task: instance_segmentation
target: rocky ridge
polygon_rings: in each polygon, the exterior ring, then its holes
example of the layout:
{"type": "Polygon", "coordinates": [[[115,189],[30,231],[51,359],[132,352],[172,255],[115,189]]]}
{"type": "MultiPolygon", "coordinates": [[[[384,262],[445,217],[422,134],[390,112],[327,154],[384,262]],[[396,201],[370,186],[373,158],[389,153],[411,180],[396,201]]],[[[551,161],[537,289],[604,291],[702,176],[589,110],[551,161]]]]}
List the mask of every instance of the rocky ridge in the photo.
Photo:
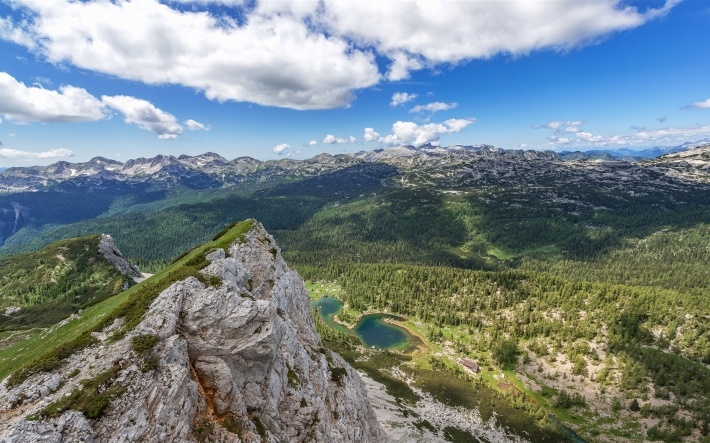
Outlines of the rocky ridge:
{"type": "Polygon", "coordinates": [[[177,282],[157,296],[141,323],[119,340],[110,341],[111,331],[122,327],[119,320],[100,335],[101,344],[72,355],[60,372],[36,375],[9,389],[6,380],[0,387],[0,442],[131,442],[144,441],[183,442],[206,441],[245,442],[282,441],[377,442],[386,440],[367,398],[365,387],[359,376],[340,356],[323,348],[314,325],[304,283],[297,273],[287,267],[272,237],[257,222],[249,232],[226,249],[216,249],[205,257],[211,263],[203,270],[210,286],[193,277],[177,282]],[[67,402],[96,387],[94,396],[85,400],[84,414],[66,408],[67,402]]]}
{"type": "Polygon", "coordinates": [[[429,166],[442,160],[445,164],[482,159],[520,162],[527,160],[552,162],[601,160],[633,162],[671,152],[687,151],[708,144],[706,140],[674,147],[656,148],[641,151],[625,150],[614,151],[562,152],[523,150],[506,150],[485,144],[468,146],[458,145],[445,147],[428,144],[420,146],[403,146],[344,154],[332,155],[324,153],[305,160],[285,159],[262,161],[247,156],[230,160],[211,152],[195,156],[181,155],[177,157],[170,155],[161,155],[151,158],[130,159],[124,163],[102,157],[96,157],[84,163],[73,163],[62,161],[47,166],[15,167],[0,171],[0,193],[13,193],[57,189],[63,190],[88,189],[98,190],[135,187],[145,185],[161,189],[177,184],[196,189],[227,187],[249,182],[257,183],[278,176],[288,176],[294,178],[307,178],[329,173],[363,162],[379,162],[402,168],[429,166]]]}
{"type": "Polygon", "coordinates": [[[708,143],[685,151],[668,154],[649,161],[645,163],[648,167],[656,169],[671,177],[683,179],[703,183],[710,183],[710,143],[708,143]]]}
{"type": "Polygon", "coordinates": [[[99,250],[104,257],[116,267],[121,274],[134,278],[142,278],[143,276],[138,268],[124,258],[114,240],[110,235],[102,234],[98,243],[99,250]]]}
{"type": "Polygon", "coordinates": [[[192,188],[201,189],[235,185],[249,180],[254,181],[263,180],[274,175],[286,175],[303,178],[330,172],[359,163],[359,159],[346,155],[321,154],[307,160],[295,160],[287,158],[279,160],[261,161],[248,157],[240,157],[230,161],[217,154],[209,152],[196,156],[182,155],[178,157],[170,155],[159,155],[153,158],[141,158],[128,160],[124,163],[102,157],[96,157],[85,163],[73,163],[62,161],[47,166],[13,167],[0,172],[0,193],[11,193],[55,189],[73,189],[77,187],[101,190],[108,187],[124,186],[135,186],[145,184],[158,188],[164,188],[179,184],[192,188]]]}

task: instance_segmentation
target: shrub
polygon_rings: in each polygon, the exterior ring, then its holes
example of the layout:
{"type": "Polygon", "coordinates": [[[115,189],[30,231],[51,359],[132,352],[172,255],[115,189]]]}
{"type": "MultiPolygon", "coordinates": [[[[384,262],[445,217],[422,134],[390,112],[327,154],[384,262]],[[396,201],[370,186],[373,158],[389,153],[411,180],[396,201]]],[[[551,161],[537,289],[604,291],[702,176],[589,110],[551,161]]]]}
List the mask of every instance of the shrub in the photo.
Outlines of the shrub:
{"type": "Polygon", "coordinates": [[[150,334],[141,334],[133,337],[131,344],[135,352],[141,356],[145,356],[151,351],[153,350],[159,339],[158,335],[150,334]]]}

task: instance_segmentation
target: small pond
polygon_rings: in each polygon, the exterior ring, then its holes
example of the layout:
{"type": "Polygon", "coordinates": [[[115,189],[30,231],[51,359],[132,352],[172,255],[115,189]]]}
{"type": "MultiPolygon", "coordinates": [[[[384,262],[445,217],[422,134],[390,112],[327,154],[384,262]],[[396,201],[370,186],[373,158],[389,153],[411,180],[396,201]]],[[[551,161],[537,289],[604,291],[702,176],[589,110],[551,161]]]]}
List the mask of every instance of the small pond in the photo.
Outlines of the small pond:
{"type": "Polygon", "coordinates": [[[366,346],[384,349],[394,349],[406,352],[412,352],[419,346],[423,344],[421,339],[407,330],[385,320],[406,321],[403,317],[388,314],[378,313],[364,315],[354,327],[350,329],[334,320],[334,316],[342,309],[343,303],[333,297],[326,297],[311,301],[311,306],[318,309],[318,313],[328,326],[333,328],[357,336],[366,346]]]}

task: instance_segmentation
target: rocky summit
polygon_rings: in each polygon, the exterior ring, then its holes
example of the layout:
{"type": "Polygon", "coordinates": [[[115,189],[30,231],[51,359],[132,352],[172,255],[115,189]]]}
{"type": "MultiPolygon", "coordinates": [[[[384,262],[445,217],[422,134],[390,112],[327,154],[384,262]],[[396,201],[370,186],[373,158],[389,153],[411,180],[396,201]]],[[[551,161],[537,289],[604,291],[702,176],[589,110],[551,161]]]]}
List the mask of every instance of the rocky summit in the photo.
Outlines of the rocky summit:
{"type": "Polygon", "coordinates": [[[187,442],[210,441],[235,442],[377,442],[386,440],[369,403],[361,378],[340,356],[324,348],[316,331],[303,279],[286,265],[274,240],[257,222],[253,228],[226,248],[216,248],[205,257],[209,263],[201,272],[203,278],[190,277],[176,282],[157,296],[142,321],[132,331],[124,331],[121,317],[105,330],[93,334],[98,343],[69,357],[59,371],[34,375],[10,388],[6,379],[0,386],[0,442],[187,442]]]}

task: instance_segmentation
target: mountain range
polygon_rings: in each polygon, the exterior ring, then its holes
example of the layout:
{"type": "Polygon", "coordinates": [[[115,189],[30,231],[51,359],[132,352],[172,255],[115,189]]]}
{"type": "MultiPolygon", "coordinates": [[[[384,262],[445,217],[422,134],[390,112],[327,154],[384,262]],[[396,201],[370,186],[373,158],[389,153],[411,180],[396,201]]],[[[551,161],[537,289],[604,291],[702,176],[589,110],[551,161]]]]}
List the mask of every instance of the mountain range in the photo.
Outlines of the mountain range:
{"type": "Polygon", "coordinates": [[[426,144],[417,147],[407,146],[358,152],[352,155],[344,154],[335,155],[321,154],[307,160],[288,159],[261,161],[248,157],[241,157],[231,160],[210,152],[195,156],[182,155],[177,157],[170,155],[159,155],[153,158],[141,158],[129,160],[124,163],[102,157],[96,157],[84,163],[73,163],[62,161],[46,166],[0,168],[0,193],[13,193],[27,191],[59,189],[68,190],[74,187],[90,187],[96,189],[105,187],[132,186],[139,189],[143,185],[161,188],[179,185],[194,189],[212,188],[237,185],[262,180],[278,175],[290,176],[294,179],[320,175],[353,165],[361,161],[380,162],[418,158],[428,158],[480,156],[522,155],[527,158],[546,158],[552,160],[611,160],[636,161],[658,157],[666,154],[684,151],[710,143],[706,140],[673,147],[662,147],[639,150],[624,149],[616,150],[567,151],[557,153],[550,151],[539,151],[505,150],[488,145],[457,146],[443,147],[426,144]]]}
{"type": "MultiPolygon", "coordinates": [[[[331,156],[324,154],[308,160],[226,160],[213,154],[191,157],[162,156],[120,163],[96,159],[88,163],[7,170],[15,190],[0,194],[1,254],[12,264],[48,245],[53,261],[36,268],[50,272],[58,266],[56,240],[111,233],[127,259],[157,276],[77,312],[86,329],[72,329],[66,339],[39,340],[49,331],[64,331],[75,323],[38,330],[7,331],[15,344],[0,353],[0,370],[18,369],[20,349],[63,349],[71,343],[92,347],[94,342],[78,333],[89,329],[100,338],[118,317],[135,327],[156,295],[171,284],[193,275],[204,286],[217,287],[235,273],[217,267],[281,256],[304,277],[312,303],[339,302],[343,305],[333,313],[313,312],[324,349],[334,350],[363,375],[378,419],[392,442],[416,438],[428,441],[563,441],[565,435],[590,441],[702,441],[710,431],[710,352],[707,293],[710,283],[706,262],[710,262],[710,144],[641,161],[627,161],[617,158],[570,160],[552,152],[505,150],[486,145],[445,147],[426,145],[331,156]],[[260,229],[256,254],[223,262],[216,245],[234,220],[257,218],[279,244],[268,246],[260,229]],[[406,329],[416,344],[385,352],[361,344],[358,327],[374,318],[406,329]],[[118,309],[129,298],[133,305],[118,309]]],[[[123,367],[96,388],[109,389],[124,376],[148,381],[123,367]]],[[[70,395],[72,408],[92,415],[84,397],[70,395]]],[[[217,413],[206,422],[238,430],[217,413]]],[[[255,436],[260,428],[247,412],[250,422],[240,422],[255,436]]],[[[38,431],[33,423],[18,422],[17,432],[38,431]]],[[[137,354],[136,368],[153,365],[137,354]]],[[[70,421],[88,433],[79,416],[70,421]]],[[[191,316],[190,302],[179,316],[191,316]]],[[[16,282],[30,277],[14,272],[16,282]]],[[[27,396],[38,390],[26,384],[27,396]]],[[[268,431],[281,436],[279,425],[268,431]]]]}

